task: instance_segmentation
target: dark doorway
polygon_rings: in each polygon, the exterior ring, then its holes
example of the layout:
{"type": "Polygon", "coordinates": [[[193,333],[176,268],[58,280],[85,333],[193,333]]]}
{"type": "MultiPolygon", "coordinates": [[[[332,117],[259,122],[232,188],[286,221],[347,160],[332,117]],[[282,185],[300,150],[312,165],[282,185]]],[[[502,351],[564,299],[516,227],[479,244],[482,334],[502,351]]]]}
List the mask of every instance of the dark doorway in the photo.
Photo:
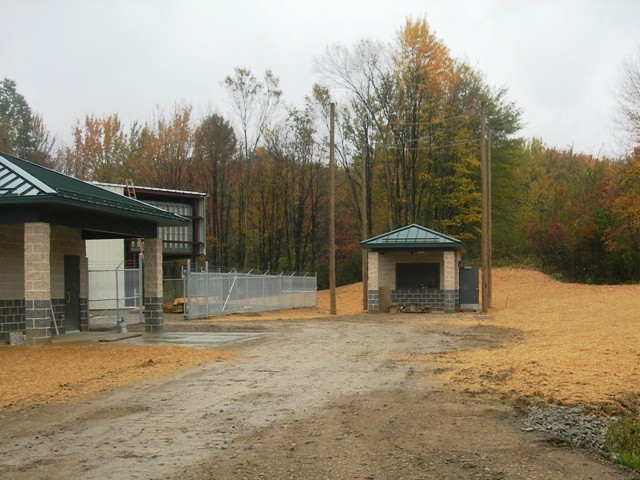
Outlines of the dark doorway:
{"type": "Polygon", "coordinates": [[[398,263],[396,266],[396,289],[407,288],[423,288],[440,289],[440,263],[398,263]]]}
{"type": "Polygon", "coordinates": [[[460,308],[463,310],[478,310],[479,306],[479,271],[478,266],[461,266],[459,270],[460,275],[459,279],[460,285],[460,308]]]}
{"type": "Polygon", "coordinates": [[[73,331],[79,331],[80,327],[80,256],[64,255],[64,289],[65,293],[64,304],[64,323],[66,332],[73,331]]]}

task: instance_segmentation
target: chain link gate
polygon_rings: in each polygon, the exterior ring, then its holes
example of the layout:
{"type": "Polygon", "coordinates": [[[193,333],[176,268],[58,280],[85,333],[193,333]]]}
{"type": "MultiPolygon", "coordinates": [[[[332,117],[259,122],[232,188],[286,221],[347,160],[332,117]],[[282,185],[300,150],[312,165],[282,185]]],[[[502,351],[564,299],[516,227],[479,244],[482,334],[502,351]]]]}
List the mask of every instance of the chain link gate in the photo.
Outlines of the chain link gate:
{"type": "Polygon", "coordinates": [[[91,329],[108,328],[117,326],[119,320],[124,319],[128,324],[144,323],[143,306],[143,277],[142,268],[127,268],[121,262],[116,268],[99,268],[94,264],[88,269],[89,291],[89,325],[91,329]]]}

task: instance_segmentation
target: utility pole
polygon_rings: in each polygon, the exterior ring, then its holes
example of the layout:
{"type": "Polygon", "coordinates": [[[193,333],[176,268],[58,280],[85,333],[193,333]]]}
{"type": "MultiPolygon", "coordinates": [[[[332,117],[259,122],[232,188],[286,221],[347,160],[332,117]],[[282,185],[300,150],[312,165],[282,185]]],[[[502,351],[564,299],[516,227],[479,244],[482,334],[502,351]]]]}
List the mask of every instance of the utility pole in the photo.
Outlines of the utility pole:
{"type": "MultiPolygon", "coordinates": [[[[362,240],[366,240],[368,228],[367,209],[367,153],[368,147],[365,136],[365,141],[363,141],[362,162],[362,167],[361,171],[362,179],[362,190],[361,227],[362,225],[361,232],[362,240]]],[[[368,311],[368,252],[366,249],[362,249],[362,263],[363,305],[363,311],[368,311]]]]}
{"type": "Polygon", "coordinates": [[[491,152],[492,150],[491,135],[490,129],[487,133],[487,182],[488,200],[487,199],[488,206],[487,211],[488,241],[488,308],[492,308],[492,159],[491,152]]]}
{"type": "Polygon", "coordinates": [[[336,254],[335,237],[335,141],[334,137],[335,129],[335,103],[330,103],[330,119],[329,160],[329,275],[330,297],[330,315],[336,315],[336,271],[335,258],[336,254]]]}
{"type": "Polygon", "coordinates": [[[490,195],[489,190],[489,177],[487,161],[486,142],[486,126],[485,109],[484,102],[481,106],[481,137],[480,141],[481,155],[481,172],[482,194],[482,229],[481,250],[482,248],[481,271],[482,280],[481,282],[482,298],[481,313],[487,313],[490,307],[489,294],[490,288],[489,284],[490,280],[489,269],[490,271],[489,236],[489,199],[490,195]]]}

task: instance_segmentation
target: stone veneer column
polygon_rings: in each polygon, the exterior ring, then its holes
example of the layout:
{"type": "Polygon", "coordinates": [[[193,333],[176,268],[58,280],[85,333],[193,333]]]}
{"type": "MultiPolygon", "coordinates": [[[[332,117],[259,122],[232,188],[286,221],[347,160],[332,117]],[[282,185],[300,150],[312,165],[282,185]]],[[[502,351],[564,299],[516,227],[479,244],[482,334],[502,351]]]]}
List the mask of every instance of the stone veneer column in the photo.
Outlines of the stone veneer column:
{"type": "Polygon", "coordinates": [[[162,249],[162,239],[158,238],[148,238],[144,240],[144,297],[145,319],[145,333],[162,333],[163,329],[163,292],[162,249]]]}
{"type": "Polygon", "coordinates": [[[459,307],[459,289],[457,277],[458,271],[457,256],[455,251],[447,251],[443,253],[443,260],[444,282],[442,289],[444,292],[444,306],[447,313],[453,312],[459,307]]]}
{"type": "Polygon", "coordinates": [[[51,319],[49,311],[51,296],[50,249],[50,225],[46,223],[26,223],[24,232],[25,315],[27,344],[32,345],[46,344],[51,343],[51,319]]]}
{"type": "Polygon", "coordinates": [[[379,254],[372,251],[368,253],[368,290],[367,295],[368,313],[379,313],[379,278],[378,271],[379,269],[378,264],[379,254]]]}

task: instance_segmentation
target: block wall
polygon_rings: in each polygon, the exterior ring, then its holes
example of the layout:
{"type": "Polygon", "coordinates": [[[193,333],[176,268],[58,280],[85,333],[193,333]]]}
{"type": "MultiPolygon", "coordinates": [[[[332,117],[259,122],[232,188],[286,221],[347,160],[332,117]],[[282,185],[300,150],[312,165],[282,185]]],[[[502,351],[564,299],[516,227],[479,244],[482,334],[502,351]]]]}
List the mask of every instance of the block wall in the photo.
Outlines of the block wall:
{"type": "Polygon", "coordinates": [[[426,289],[410,288],[393,290],[391,294],[392,302],[399,307],[404,306],[409,307],[411,303],[416,303],[421,308],[427,305],[431,307],[432,311],[450,313],[456,311],[459,307],[459,290],[426,289]]]}
{"type": "MultiPolygon", "coordinates": [[[[35,338],[43,339],[56,331],[50,318],[49,299],[52,304],[54,313],[58,319],[58,328],[60,333],[65,333],[65,325],[62,319],[64,311],[64,255],[76,255],[80,257],[80,330],[88,330],[88,272],[85,245],[79,229],[51,226],[41,223],[23,225],[0,225],[0,299],[0,344],[7,340],[10,331],[25,331],[27,327],[37,330],[35,338]],[[29,326],[25,313],[25,298],[29,303],[29,326]],[[24,244],[27,237],[29,245],[24,244]]],[[[31,343],[39,343],[39,339],[31,343]]]]}
{"type": "MultiPolygon", "coordinates": [[[[57,226],[51,226],[51,251],[50,255],[51,271],[51,293],[53,308],[56,316],[60,333],[66,333],[64,314],[65,295],[64,286],[64,255],[70,255],[78,256],[80,260],[80,331],[88,331],[88,263],[86,251],[86,243],[81,236],[81,230],[77,229],[57,226]]],[[[55,332],[53,323],[51,323],[52,332],[55,332]]]]}
{"type": "Polygon", "coordinates": [[[77,229],[55,226],[51,226],[51,250],[50,254],[51,270],[51,294],[52,298],[64,298],[64,255],[74,255],[80,257],[80,299],[88,297],[88,267],[85,242],[81,237],[81,230],[77,229]]]}
{"type": "Polygon", "coordinates": [[[24,236],[24,225],[0,225],[0,260],[2,267],[0,270],[0,300],[24,299],[24,250],[23,246],[24,236]]]}
{"type": "Polygon", "coordinates": [[[8,338],[9,332],[18,330],[22,331],[26,328],[24,310],[24,250],[23,246],[24,234],[24,225],[0,225],[0,263],[2,267],[0,271],[0,343],[4,343],[8,338]]]}

